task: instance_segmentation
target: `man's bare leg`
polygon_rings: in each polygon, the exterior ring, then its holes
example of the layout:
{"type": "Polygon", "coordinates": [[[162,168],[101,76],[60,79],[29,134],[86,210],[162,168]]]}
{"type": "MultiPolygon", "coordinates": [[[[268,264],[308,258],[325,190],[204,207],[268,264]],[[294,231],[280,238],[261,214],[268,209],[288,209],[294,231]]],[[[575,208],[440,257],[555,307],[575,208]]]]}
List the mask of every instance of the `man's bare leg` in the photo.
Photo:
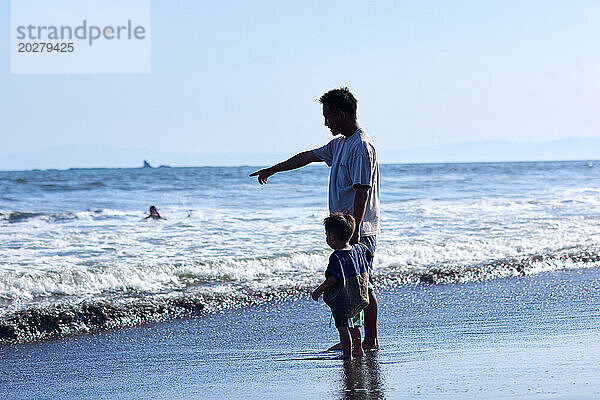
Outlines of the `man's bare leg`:
{"type": "Polygon", "coordinates": [[[378,305],[376,297],[374,291],[371,289],[369,289],[369,305],[364,309],[365,315],[365,321],[364,325],[365,331],[365,337],[362,345],[364,349],[379,349],[377,324],[378,318],[378,305]]]}

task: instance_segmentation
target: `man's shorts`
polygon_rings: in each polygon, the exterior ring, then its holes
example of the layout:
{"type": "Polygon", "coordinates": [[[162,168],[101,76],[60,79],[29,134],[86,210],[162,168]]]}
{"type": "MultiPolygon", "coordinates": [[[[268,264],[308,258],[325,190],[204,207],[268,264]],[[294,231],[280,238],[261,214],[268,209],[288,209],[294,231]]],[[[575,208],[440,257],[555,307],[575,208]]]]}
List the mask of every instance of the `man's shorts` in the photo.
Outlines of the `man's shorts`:
{"type": "Polygon", "coordinates": [[[376,235],[372,235],[370,236],[362,236],[359,241],[361,243],[365,245],[370,251],[372,255],[372,259],[368,269],[369,275],[369,281],[370,285],[369,289],[372,289],[373,280],[372,279],[372,272],[373,266],[372,268],[376,248],[377,246],[377,242],[376,235]]]}
{"type": "Polygon", "coordinates": [[[338,319],[334,314],[334,318],[336,327],[347,327],[349,328],[362,327],[364,323],[364,311],[361,311],[352,318],[348,319],[341,318],[343,319],[338,319]]]}

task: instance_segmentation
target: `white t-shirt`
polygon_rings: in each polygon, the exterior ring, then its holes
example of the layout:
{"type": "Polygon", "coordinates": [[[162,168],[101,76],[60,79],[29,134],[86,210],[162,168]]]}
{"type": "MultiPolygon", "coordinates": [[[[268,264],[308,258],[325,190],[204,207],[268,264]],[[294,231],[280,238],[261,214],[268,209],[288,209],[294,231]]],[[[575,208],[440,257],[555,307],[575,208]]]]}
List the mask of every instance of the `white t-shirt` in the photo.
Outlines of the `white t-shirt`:
{"type": "Polygon", "coordinates": [[[329,209],[331,213],[343,211],[353,214],[355,193],[354,185],[362,185],[370,187],[368,195],[365,213],[360,229],[360,236],[367,236],[376,235],[379,231],[379,205],[380,201],[379,184],[379,172],[376,151],[371,137],[365,132],[359,129],[347,139],[343,136],[334,138],[324,146],[313,150],[314,155],[331,167],[329,183],[329,209]]]}

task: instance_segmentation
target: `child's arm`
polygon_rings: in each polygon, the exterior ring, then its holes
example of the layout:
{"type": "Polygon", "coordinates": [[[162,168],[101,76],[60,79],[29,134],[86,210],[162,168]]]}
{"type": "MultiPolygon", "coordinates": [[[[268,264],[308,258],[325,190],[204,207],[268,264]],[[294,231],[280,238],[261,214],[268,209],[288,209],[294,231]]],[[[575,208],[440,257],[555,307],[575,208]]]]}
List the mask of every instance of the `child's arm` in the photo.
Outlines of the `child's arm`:
{"type": "Polygon", "coordinates": [[[337,283],[338,279],[338,278],[332,275],[330,275],[318,288],[313,291],[312,296],[313,300],[317,301],[324,291],[332,287],[337,283]]]}

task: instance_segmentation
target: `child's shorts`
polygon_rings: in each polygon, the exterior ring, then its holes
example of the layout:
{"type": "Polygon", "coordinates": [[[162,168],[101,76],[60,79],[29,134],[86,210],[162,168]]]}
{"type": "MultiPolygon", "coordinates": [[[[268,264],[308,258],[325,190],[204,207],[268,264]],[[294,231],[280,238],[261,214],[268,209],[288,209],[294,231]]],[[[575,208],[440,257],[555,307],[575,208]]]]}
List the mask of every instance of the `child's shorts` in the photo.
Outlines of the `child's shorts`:
{"type": "Polygon", "coordinates": [[[336,327],[347,327],[349,328],[362,327],[364,323],[364,311],[361,311],[352,318],[348,319],[344,319],[344,318],[341,319],[337,318],[334,314],[335,323],[336,327]]]}

